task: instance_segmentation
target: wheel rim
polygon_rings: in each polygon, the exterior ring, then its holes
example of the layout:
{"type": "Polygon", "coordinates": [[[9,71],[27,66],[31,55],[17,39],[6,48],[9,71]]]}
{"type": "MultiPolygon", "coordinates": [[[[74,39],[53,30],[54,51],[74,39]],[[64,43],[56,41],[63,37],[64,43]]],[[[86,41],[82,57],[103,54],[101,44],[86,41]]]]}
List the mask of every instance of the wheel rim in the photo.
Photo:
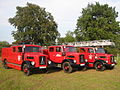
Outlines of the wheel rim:
{"type": "Polygon", "coordinates": [[[65,64],[64,67],[65,71],[69,71],[69,67],[70,68],[68,64],[65,64]]]}
{"type": "Polygon", "coordinates": [[[101,69],[102,68],[102,64],[100,62],[97,66],[98,69],[101,69]]]}
{"type": "Polygon", "coordinates": [[[28,71],[28,70],[25,66],[24,71],[26,74],[28,71]]]}

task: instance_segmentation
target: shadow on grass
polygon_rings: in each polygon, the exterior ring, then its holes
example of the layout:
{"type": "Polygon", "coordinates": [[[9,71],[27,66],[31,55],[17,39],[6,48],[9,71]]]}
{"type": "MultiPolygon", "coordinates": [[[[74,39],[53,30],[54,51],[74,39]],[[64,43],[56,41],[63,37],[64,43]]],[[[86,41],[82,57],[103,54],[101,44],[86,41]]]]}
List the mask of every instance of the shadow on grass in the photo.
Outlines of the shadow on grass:
{"type": "Polygon", "coordinates": [[[56,67],[50,67],[46,70],[47,69],[41,69],[43,70],[36,69],[31,72],[34,74],[46,74],[44,73],[48,74],[58,72],[62,70],[62,68],[56,67]]]}

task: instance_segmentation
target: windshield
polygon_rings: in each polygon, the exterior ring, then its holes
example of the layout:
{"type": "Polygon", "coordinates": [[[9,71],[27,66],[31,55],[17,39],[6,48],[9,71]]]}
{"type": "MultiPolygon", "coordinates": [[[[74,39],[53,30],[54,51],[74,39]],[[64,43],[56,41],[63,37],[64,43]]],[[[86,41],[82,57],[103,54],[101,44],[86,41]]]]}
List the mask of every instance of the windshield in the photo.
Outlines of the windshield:
{"type": "Polygon", "coordinates": [[[96,51],[96,53],[105,53],[105,50],[102,48],[98,48],[96,51]]]}
{"type": "Polygon", "coordinates": [[[65,49],[66,52],[77,52],[76,48],[74,47],[68,47],[68,45],[65,49]]]}
{"type": "Polygon", "coordinates": [[[25,52],[41,52],[41,48],[40,47],[36,47],[30,46],[29,47],[25,47],[25,52]]]}

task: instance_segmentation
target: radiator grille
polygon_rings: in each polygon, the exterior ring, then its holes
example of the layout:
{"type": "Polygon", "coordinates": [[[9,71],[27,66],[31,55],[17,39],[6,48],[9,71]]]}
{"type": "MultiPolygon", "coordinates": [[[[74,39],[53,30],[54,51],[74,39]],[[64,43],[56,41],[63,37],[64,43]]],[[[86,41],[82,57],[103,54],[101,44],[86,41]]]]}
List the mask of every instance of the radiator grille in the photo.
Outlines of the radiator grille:
{"type": "Polygon", "coordinates": [[[44,56],[40,56],[39,59],[39,64],[42,65],[46,65],[46,57],[44,56]]]}
{"type": "Polygon", "coordinates": [[[79,57],[80,63],[85,63],[85,59],[84,55],[80,55],[79,57]]]}
{"type": "Polygon", "coordinates": [[[114,61],[114,56],[112,56],[110,57],[112,64],[114,61]]]}

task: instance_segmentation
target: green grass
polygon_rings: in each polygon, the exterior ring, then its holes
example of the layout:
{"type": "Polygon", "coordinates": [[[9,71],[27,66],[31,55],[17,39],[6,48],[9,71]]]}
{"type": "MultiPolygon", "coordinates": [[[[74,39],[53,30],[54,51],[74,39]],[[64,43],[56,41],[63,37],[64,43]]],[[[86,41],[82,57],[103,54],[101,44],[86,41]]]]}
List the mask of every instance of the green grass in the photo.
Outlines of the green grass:
{"type": "Polygon", "coordinates": [[[23,72],[13,69],[3,69],[1,63],[0,66],[0,90],[83,90],[81,89],[86,90],[120,90],[120,57],[118,61],[118,63],[115,68],[116,69],[110,70],[106,70],[102,72],[99,72],[93,69],[89,69],[89,70],[82,72],[84,71],[77,71],[70,74],[67,74],[65,73],[61,70],[53,70],[55,71],[47,74],[40,73],[34,74],[30,76],[25,76],[23,73],[23,72]]]}

